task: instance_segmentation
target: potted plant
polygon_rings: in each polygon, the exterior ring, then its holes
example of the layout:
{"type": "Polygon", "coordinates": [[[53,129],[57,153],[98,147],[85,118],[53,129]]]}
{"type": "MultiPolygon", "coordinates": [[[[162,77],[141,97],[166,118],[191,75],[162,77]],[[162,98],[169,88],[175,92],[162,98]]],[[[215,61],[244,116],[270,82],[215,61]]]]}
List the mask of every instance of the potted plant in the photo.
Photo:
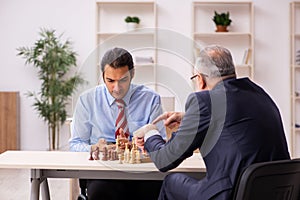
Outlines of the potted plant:
{"type": "Polygon", "coordinates": [[[59,146],[59,139],[60,127],[66,120],[67,115],[66,106],[73,92],[78,86],[84,82],[80,75],[76,74],[72,76],[68,73],[71,69],[71,67],[76,67],[76,54],[72,49],[71,42],[68,40],[64,42],[59,41],[62,38],[55,36],[55,30],[51,30],[41,29],[40,34],[41,38],[36,41],[33,47],[22,47],[18,48],[18,56],[22,56],[26,60],[25,64],[31,64],[38,69],[38,77],[41,81],[41,88],[38,93],[32,92],[28,92],[27,95],[34,98],[35,102],[33,106],[38,112],[40,117],[48,124],[48,130],[49,150],[56,150],[59,146]]]}
{"type": "Polygon", "coordinates": [[[214,12],[215,16],[214,14],[213,20],[216,26],[217,27],[216,32],[228,32],[227,27],[231,24],[232,20],[231,21],[229,12],[225,13],[220,13],[220,14],[215,11],[214,12]]]}
{"type": "Polygon", "coordinates": [[[126,24],[127,22],[127,30],[131,31],[132,30],[136,29],[138,26],[140,22],[140,21],[139,17],[135,16],[127,16],[125,19],[126,24]]]}

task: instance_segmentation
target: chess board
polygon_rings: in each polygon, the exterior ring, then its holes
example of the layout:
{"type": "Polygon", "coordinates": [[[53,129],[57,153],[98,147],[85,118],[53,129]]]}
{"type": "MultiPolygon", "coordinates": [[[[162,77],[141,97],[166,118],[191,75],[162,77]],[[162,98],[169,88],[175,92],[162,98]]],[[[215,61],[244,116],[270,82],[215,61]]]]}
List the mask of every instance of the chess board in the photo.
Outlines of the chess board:
{"type": "Polygon", "coordinates": [[[102,143],[102,146],[96,147],[96,149],[95,149],[90,152],[90,156],[89,160],[113,161],[118,161],[119,164],[129,163],[130,164],[147,163],[152,162],[152,161],[148,154],[140,149],[139,149],[135,143],[135,138],[132,139],[132,143],[131,141],[122,139],[121,141],[118,137],[115,144],[106,144],[102,143]]]}

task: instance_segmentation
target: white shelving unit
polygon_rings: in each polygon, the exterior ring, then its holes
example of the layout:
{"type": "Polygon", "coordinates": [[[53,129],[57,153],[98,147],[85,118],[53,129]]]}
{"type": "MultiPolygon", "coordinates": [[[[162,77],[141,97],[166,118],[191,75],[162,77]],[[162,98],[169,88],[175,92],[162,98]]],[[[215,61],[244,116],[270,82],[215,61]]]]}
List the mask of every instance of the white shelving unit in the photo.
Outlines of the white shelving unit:
{"type": "Polygon", "coordinates": [[[236,1],[232,2],[203,1],[194,1],[193,4],[193,38],[196,43],[198,48],[202,46],[213,44],[218,44],[227,47],[232,53],[235,64],[238,77],[246,77],[253,78],[254,73],[254,69],[253,65],[254,61],[253,51],[254,53],[253,30],[254,8],[252,2],[240,2],[236,1]],[[228,28],[229,32],[215,32],[215,25],[212,19],[214,15],[214,11],[217,11],[218,13],[225,12],[229,12],[232,23],[228,28]],[[244,58],[248,55],[248,59],[244,58]]]}
{"type": "Polygon", "coordinates": [[[299,157],[300,155],[300,98],[300,2],[290,2],[290,33],[291,39],[290,37],[291,45],[290,44],[291,50],[290,51],[291,57],[290,65],[291,81],[291,144],[292,150],[291,148],[291,153],[293,157],[299,157]]]}
{"type": "MultiPolygon", "coordinates": [[[[121,47],[130,51],[134,58],[138,57],[149,58],[154,62],[138,63],[135,64],[135,76],[133,80],[134,83],[151,85],[155,90],[156,74],[156,62],[157,58],[156,43],[156,32],[157,20],[156,5],[154,1],[96,1],[96,35],[98,64],[100,59],[107,50],[114,47],[121,47]],[[141,20],[138,29],[131,31],[127,31],[127,25],[124,19],[128,16],[137,16],[141,20]],[[153,83],[152,85],[148,83],[153,83]]],[[[98,72],[100,72],[99,68],[98,72]]]]}

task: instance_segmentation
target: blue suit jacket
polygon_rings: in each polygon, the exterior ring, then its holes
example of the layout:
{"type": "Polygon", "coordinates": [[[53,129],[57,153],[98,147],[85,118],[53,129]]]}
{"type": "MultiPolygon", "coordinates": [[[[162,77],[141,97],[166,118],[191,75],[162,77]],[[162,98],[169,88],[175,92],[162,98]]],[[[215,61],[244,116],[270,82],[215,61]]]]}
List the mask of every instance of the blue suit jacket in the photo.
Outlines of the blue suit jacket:
{"type": "Polygon", "coordinates": [[[219,83],[216,87],[209,91],[204,91],[190,94],[186,103],[186,112],[178,130],[167,143],[158,135],[151,136],[145,143],[145,147],[158,169],[162,171],[167,171],[176,167],[186,158],[192,155],[194,150],[199,148],[205,162],[207,171],[206,177],[198,182],[199,184],[191,186],[191,190],[186,192],[189,199],[208,199],[217,195],[223,192],[231,194],[238,177],[243,170],[252,163],[290,158],[287,145],[280,114],[278,108],[266,92],[247,78],[239,79],[231,78],[219,83]]]}

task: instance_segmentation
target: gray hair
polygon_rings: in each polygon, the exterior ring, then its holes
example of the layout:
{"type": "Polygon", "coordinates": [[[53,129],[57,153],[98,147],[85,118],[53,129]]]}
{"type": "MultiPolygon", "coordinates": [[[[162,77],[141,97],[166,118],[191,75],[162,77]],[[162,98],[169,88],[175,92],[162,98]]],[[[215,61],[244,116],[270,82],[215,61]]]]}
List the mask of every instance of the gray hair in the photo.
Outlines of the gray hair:
{"type": "Polygon", "coordinates": [[[209,78],[213,78],[230,75],[234,75],[235,73],[235,68],[233,62],[232,56],[229,50],[221,46],[215,45],[210,45],[201,50],[195,66],[197,71],[209,77],[209,78]]]}

